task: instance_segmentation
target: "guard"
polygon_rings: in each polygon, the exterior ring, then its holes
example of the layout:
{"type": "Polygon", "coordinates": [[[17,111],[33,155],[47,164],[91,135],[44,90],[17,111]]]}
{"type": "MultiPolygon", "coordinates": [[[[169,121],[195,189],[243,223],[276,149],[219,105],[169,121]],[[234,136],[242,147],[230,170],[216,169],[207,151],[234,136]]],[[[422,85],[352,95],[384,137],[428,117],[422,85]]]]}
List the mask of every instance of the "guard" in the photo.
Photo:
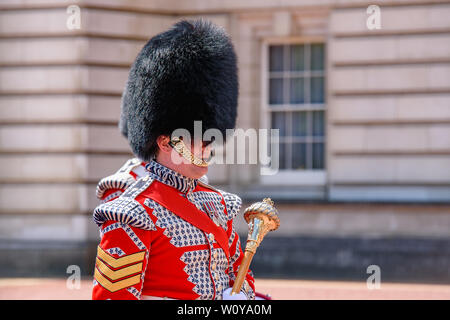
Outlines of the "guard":
{"type": "Polygon", "coordinates": [[[238,82],[236,57],[232,43],[223,29],[204,20],[178,22],[169,30],[153,37],[143,48],[132,65],[122,100],[120,130],[127,139],[136,158],[130,160],[115,174],[101,180],[97,188],[97,196],[104,202],[96,208],[93,215],[101,234],[101,241],[98,247],[94,273],[93,299],[255,299],[254,279],[250,270],[247,274],[240,294],[230,294],[240,264],[243,258],[239,237],[233,226],[233,220],[241,208],[241,199],[236,195],[213,188],[204,181],[212,151],[211,142],[195,138],[195,122],[201,121],[202,133],[209,129],[217,129],[226,140],[225,130],[234,128],[237,114],[238,82]],[[191,138],[172,135],[178,129],[184,129],[191,138]]]}

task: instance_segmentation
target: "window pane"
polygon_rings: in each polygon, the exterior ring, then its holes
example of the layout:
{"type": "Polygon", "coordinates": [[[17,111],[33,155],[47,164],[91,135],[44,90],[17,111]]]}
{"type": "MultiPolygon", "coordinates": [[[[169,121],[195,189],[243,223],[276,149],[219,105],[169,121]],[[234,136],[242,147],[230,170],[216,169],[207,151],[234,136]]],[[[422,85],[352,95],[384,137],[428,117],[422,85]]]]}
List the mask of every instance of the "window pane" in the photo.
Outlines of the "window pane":
{"type": "Polygon", "coordinates": [[[311,70],[324,70],[324,45],[322,44],[312,44],[311,47],[311,70]]]}
{"type": "Polygon", "coordinates": [[[322,111],[313,111],[312,114],[312,125],[313,136],[317,136],[322,137],[324,136],[325,127],[324,126],[324,112],[322,111]]]}
{"type": "Polygon", "coordinates": [[[312,144],[313,162],[313,169],[323,169],[324,167],[324,143],[314,143],[312,144]]]}
{"type": "Polygon", "coordinates": [[[274,129],[278,129],[280,130],[279,133],[280,136],[286,136],[286,120],[285,122],[286,117],[286,113],[282,112],[272,112],[271,115],[271,128],[274,129]]]}
{"type": "Polygon", "coordinates": [[[293,71],[301,71],[305,70],[305,49],[304,45],[293,45],[295,46],[290,46],[290,70],[293,71]]]}
{"type": "Polygon", "coordinates": [[[307,112],[293,112],[292,115],[292,135],[294,136],[298,136],[303,137],[307,135],[307,112]]]}
{"type": "Polygon", "coordinates": [[[312,77],[311,80],[311,93],[310,91],[311,99],[311,103],[324,103],[324,78],[322,77],[312,77]]]}
{"type": "Polygon", "coordinates": [[[271,78],[269,82],[269,88],[270,86],[269,93],[269,104],[283,104],[284,101],[283,96],[283,79],[281,78],[271,78]]]}
{"type": "Polygon", "coordinates": [[[293,147],[292,152],[292,169],[306,169],[306,143],[295,143],[291,146],[293,147]]]}
{"type": "Polygon", "coordinates": [[[301,104],[305,102],[304,82],[304,78],[291,78],[290,81],[290,103],[295,104],[301,104]]]}
{"type": "Polygon", "coordinates": [[[283,61],[284,63],[283,54],[283,46],[270,46],[269,49],[269,71],[283,71],[283,61]]]}

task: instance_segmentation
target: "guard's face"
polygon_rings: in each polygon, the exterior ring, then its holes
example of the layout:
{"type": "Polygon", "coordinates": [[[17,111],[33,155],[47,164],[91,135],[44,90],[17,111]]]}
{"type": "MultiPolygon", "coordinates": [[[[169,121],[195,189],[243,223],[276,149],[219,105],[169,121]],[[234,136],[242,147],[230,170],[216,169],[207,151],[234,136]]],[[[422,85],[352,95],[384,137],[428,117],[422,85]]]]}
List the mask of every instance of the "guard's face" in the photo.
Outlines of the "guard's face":
{"type": "Polygon", "coordinates": [[[191,144],[191,149],[195,157],[207,163],[211,160],[213,153],[212,146],[212,142],[214,141],[198,141],[196,142],[191,144]]]}
{"type": "Polygon", "coordinates": [[[212,156],[212,141],[206,141],[198,140],[190,141],[186,139],[174,139],[170,140],[169,137],[163,137],[158,144],[160,148],[157,158],[157,161],[185,176],[197,179],[208,173],[208,162],[212,156]]]}
{"type": "Polygon", "coordinates": [[[184,172],[179,172],[188,177],[197,179],[207,174],[208,170],[208,162],[211,158],[212,149],[211,148],[211,143],[199,140],[195,141],[183,141],[184,147],[192,154],[193,158],[188,156],[184,157],[177,152],[174,148],[172,152],[176,153],[176,157],[183,162],[179,165],[178,169],[184,172]]]}

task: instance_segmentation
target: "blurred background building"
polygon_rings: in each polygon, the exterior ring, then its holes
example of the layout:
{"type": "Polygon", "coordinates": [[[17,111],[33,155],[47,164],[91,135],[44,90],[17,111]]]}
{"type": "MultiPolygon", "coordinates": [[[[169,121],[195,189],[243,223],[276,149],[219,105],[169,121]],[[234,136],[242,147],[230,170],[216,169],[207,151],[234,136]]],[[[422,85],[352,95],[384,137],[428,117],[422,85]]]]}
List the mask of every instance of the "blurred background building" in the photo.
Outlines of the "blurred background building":
{"type": "MultiPolygon", "coordinates": [[[[68,265],[78,265],[86,276],[91,275],[99,236],[90,214],[97,204],[95,187],[99,179],[115,172],[131,155],[128,145],[117,129],[121,96],[131,63],[147,40],[182,18],[205,18],[225,27],[234,42],[239,61],[240,90],[238,128],[280,128],[280,170],[277,175],[261,176],[259,165],[218,165],[210,170],[209,179],[212,184],[241,195],[246,205],[270,195],[280,212],[281,228],[266,238],[255,257],[252,268],[257,277],[285,277],[366,280],[368,265],[380,266],[382,280],[450,283],[450,1],[429,0],[368,1],[356,0],[268,0],[260,1],[162,0],[1,0],[0,5],[0,262],[0,276],[65,276],[68,265]],[[369,29],[374,13],[366,10],[372,4],[379,5],[380,29],[369,29]],[[80,29],[73,21],[76,9],[67,9],[71,4],[80,7],[80,29]]],[[[245,241],[247,227],[241,217],[238,228],[245,241]]]]}

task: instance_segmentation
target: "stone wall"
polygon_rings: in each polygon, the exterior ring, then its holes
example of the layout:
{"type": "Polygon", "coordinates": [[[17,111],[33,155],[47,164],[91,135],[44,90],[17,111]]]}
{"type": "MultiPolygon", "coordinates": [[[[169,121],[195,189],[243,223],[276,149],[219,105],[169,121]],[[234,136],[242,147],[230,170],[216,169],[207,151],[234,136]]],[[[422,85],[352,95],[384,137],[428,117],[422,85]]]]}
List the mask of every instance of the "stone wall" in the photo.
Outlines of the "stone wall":
{"type": "MultiPolygon", "coordinates": [[[[356,247],[369,236],[374,242],[393,238],[393,247],[412,248],[421,241],[429,246],[427,262],[448,261],[448,254],[439,243],[449,238],[450,164],[450,23],[450,4],[446,1],[411,0],[370,2],[345,0],[221,1],[202,0],[182,1],[81,0],[77,1],[35,0],[5,0],[0,3],[0,248],[3,257],[0,276],[15,270],[21,275],[48,273],[63,275],[68,264],[83,265],[85,275],[89,273],[99,232],[91,219],[91,212],[98,203],[94,190],[99,179],[112,173],[132,155],[126,142],[117,129],[121,95],[131,63],[140,49],[150,37],[166,29],[179,19],[203,17],[225,27],[232,37],[239,59],[240,94],[237,128],[267,128],[265,69],[268,44],[319,41],[326,44],[326,84],[327,146],[326,168],[318,180],[312,172],[287,181],[279,178],[277,183],[264,183],[257,165],[231,165],[212,168],[209,175],[212,183],[241,195],[247,201],[259,200],[265,196],[272,196],[279,205],[282,221],[279,238],[265,251],[275,255],[277,245],[311,243],[310,251],[331,239],[351,239],[356,247]],[[368,30],[366,7],[377,3],[381,9],[381,30],[368,30]],[[65,9],[74,3],[81,8],[81,29],[69,30],[65,24],[69,16],[65,9]],[[18,257],[30,254],[33,258],[20,268],[16,267],[18,257]],[[404,247],[395,239],[414,240],[404,247]]],[[[410,262],[423,257],[413,249],[410,262]]],[[[303,265],[302,255],[295,255],[298,266],[303,265]]],[[[240,231],[245,238],[245,227],[240,220],[240,231]]],[[[321,255],[317,253],[312,261],[321,262],[321,255]]],[[[383,248],[389,248],[389,242],[383,242],[383,248]]]]}
{"type": "Polygon", "coordinates": [[[330,14],[329,55],[329,111],[328,115],[329,141],[329,199],[334,200],[438,202],[448,202],[450,193],[450,108],[450,60],[449,23],[450,3],[423,4],[417,4],[381,6],[381,30],[367,30],[360,7],[337,8],[330,14]]]}

